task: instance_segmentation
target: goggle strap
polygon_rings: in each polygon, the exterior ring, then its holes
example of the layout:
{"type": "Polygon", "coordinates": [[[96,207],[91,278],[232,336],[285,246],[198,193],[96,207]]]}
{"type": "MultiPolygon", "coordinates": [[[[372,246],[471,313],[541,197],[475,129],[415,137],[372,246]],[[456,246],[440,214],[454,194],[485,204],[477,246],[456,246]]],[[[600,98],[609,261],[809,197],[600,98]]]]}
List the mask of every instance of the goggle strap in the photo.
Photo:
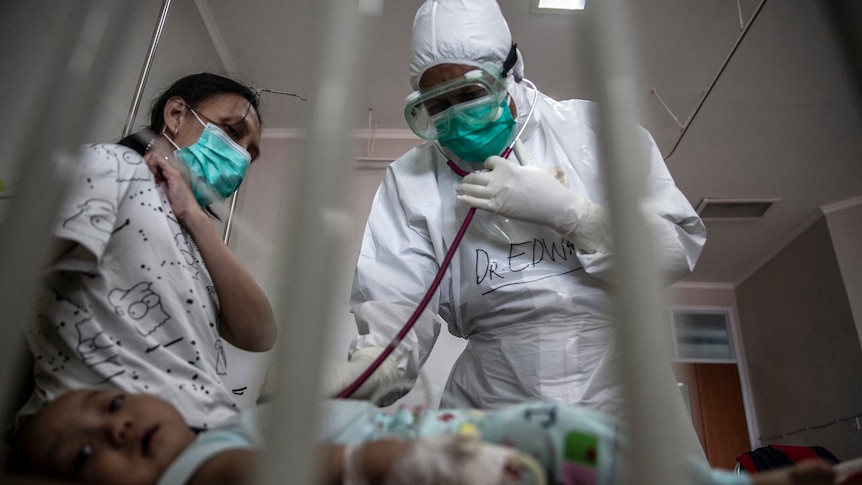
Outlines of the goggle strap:
{"type": "Polygon", "coordinates": [[[510,70],[514,67],[517,61],[517,44],[513,43],[507,56],[503,63],[501,76],[505,78],[508,74],[510,70]]]}

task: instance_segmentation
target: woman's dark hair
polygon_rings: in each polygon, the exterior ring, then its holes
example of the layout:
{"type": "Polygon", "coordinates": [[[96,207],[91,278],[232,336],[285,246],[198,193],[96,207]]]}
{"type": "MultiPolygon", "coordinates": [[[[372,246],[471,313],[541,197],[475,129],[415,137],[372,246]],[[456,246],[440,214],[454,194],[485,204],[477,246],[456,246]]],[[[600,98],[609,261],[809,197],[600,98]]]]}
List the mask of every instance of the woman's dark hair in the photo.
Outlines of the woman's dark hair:
{"type": "MultiPolygon", "coordinates": [[[[193,108],[197,108],[199,104],[217,95],[231,93],[240,95],[247,99],[259,114],[259,99],[254,90],[231,79],[211,73],[200,73],[181,78],[168,87],[152,104],[150,108],[150,123],[147,128],[154,134],[160,134],[165,125],[164,114],[164,109],[168,100],[176,96],[180,97],[193,108]]],[[[118,143],[129,147],[143,155],[146,149],[147,141],[141,140],[139,134],[132,134],[122,139],[118,143]]]]}

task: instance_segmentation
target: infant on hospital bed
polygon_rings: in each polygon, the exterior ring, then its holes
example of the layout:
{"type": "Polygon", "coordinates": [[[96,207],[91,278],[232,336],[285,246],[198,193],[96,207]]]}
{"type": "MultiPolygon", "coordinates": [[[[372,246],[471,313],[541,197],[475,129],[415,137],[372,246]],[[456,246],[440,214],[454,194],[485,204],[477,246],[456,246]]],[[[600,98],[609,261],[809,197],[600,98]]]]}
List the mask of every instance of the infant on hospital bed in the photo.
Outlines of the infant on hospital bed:
{"type": "MultiPolygon", "coordinates": [[[[322,466],[320,483],[371,484],[505,484],[528,483],[589,484],[616,483],[626,451],[613,420],[592,410],[547,403],[520,404],[489,412],[461,409],[419,412],[403,408],[387,414],[366,401],[332,400],[324,402],[319,450],[322,466]]],[[[8,461],[8,468],[14,473],[62,478],[71,482],[141,484],[249,483],[262,441],[259,424],[265,424],[267,405],[248,410],[219,428],[196,433],[186,425],[174,407],[156,396],[124,393],[112,390],[77,390],[61,396],[24,422],[8,461]]],[[[700,461],[688,461],[696,484],[724,484],[835,483],[834,472],[823,464],[809,464],[750,476],[712,469],[700,461]]]]}

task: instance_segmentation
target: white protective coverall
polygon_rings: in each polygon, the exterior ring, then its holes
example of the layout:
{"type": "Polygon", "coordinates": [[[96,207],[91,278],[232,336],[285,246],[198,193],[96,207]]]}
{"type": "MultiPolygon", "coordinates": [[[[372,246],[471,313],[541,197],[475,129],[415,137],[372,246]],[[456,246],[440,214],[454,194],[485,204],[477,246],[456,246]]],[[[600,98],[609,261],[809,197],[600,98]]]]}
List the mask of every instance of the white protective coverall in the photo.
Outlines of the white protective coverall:
{"type": "MultiPolygon", "coordinates": [[[[450,333],[469,341],[451,372],[441,406],[489,408],[536,399],[584,405],[619,417],[622,413],[622,380],[618,372],[620,354],[614,343],[615,324],[608,290],[613,254],[604,217],[581,222],[578,229],[604,242],[590,254],[547,227],[506,218],[478,209],[445,277],[421,318],[393,354],[401,377],[413,380],[429,355],[444,322],[450,333]]],[[[455,188],[461,181],[434,145],[429,141],[413,149],[391,164],[373,202],[356,268],[351,303],[360,335],[353,340],[350,353],[370,346],[385,347],[398,332],[427,290],[470,207],[456,200],[455,188]]],[[[506,83],[517,110],[517,130],[526,124],[520,138],[536,163],[555,173],[562,169],[569,187],[601,208],[608,201],[601,182],[594,105],[584,100],[556,101],[540,93],[531,118],[526,119],[535,91],[520,82],[524,65],[520,57],[506,83]]],[[[415,90],[422,72],[441,63],[480,65],[490,60],[500,67],[512,46],[510,32],[495,1],[427,1],[416,14],[410,60],[411,82],[415,90]]],[[[641,128],[639,135],[646,151],[647,200],[643,202],[658,243],[662,265],[670,278],[679,278],[692,270],[705,242],[704,225],[672,179],[650,134],[641,128]]],[[[466,171],[482,169],[481,165],[462,161],[447,150],[448,156],[466,171]]],[[[676,388],[668,370],[669,389],[676,388]]]]}

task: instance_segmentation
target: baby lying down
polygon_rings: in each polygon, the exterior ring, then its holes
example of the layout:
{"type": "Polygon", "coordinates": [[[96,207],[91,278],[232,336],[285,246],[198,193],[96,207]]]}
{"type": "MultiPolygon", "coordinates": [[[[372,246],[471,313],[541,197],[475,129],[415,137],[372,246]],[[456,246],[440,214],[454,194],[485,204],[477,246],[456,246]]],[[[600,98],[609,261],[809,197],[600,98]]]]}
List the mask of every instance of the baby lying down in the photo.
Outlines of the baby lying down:
{"type": "MultiPolygon", "coordinates": [[[[388,415],[366,401],[334,400],[325,402],[322,436],[319,443],[321,471],[318,482],[328,484],[507,484],[530,483],[589,484],[636,483],[623,479],[626,448],[612,419],[590,410],[547,403],[523,404],[488,412],[458,409],[417,412],[402,409],[388,415]]],[[[101,390],[71,391],[45,406],[22,425],[7,464],[12,475],[54,477],[77,483],[104,484],[158,484],[249,483],[258,463],[261,443],[259,422],[265,423],[266,405],[245,412],[218,428],[197,433],[188,427],[174,407],[156,396],[101,390]]],[[[692,460],[688,464],[697,485],[726,484],[836,484],[833,469],[816,462],[750,476],[710,468],[704,463],[692,460]]]]}

